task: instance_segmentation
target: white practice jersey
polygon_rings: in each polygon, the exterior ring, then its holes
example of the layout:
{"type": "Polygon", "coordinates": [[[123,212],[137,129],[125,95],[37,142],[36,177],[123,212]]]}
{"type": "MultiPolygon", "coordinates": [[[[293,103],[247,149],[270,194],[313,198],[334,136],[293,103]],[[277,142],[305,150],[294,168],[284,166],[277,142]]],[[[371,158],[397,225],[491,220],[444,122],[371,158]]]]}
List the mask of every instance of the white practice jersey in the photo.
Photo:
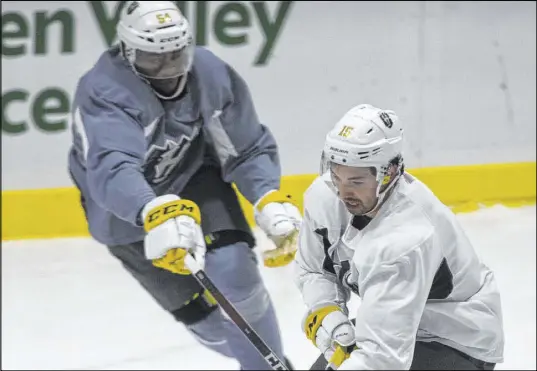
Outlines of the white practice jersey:
{"type": "Polygon", "coordinates": [[[354,217],[347,211],[330,184],[329,173],[318,177],[304,194],[304,216],[295,263],[297,284],[309,311],[324,304],[335,303],[347,312],[346,305],[352,292],[360,296],[361,302],[356,314],[356,339],[358,348],[339,369],[410,369],[416,341],[435,341],[459,350],[482,361],[497,363],[503,362],[504,338],[500,297],[493,272],[481,262],[455,216],[422,182],[406,173],[400,179],[389,197],[372,220],[362,217],[354,217]]]}

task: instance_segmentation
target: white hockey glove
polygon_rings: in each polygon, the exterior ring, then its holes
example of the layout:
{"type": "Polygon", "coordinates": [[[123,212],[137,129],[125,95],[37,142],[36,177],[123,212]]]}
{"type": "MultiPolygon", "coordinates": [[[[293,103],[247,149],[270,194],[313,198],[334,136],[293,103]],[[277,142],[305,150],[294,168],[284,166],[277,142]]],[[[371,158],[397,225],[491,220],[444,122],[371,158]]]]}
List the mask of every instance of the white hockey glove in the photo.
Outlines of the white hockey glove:
{"type": "Polygon", "coordinates": [[[155,198],[144,206],[141,214],[144,222],[144,228],[147,233],[144,239],[145,256],[157,267],[162,268],[174,273],[187,275],[192,273],[184,266],[184,258],[187,253],[195,255],[205,248],[202,231],[200,226],[201,218],[199,207],[192,201],[182,199],[175,195],[164,195],[155,198]]]}
{"type": "Polygon", "coordinates": [[[275,248],[270,249],[266,249],[262,252],[265,266],[270,267],[278,267],[286,265],[293,260],[297,249],[298,229],[302,220],[298,205],[291,197],[278,190],[273,190],[264,195],[254,206],[254,215],[257,224],[274,243],[275,248]]]}
{"type": "Polygon", "coordinates": [[[308,312],[303,322],[303,329],[308,339],[321,351],[331,367],[336,368],[340,366],[342,362],[350,356],[350,352],[355,348],[355,336],[354,327],[346,315],[339,306],[332,304],[328,304],[319,307],[308,312]]]}

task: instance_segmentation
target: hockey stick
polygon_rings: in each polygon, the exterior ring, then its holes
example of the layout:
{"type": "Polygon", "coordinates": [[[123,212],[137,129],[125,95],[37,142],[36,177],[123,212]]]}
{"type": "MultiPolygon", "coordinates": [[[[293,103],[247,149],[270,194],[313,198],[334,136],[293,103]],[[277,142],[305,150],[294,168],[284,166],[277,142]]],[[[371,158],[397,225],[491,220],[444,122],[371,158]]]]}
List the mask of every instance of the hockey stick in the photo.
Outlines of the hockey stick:
{"type": "MultiPolygon", "coordinates": [[[[310,370],[337,370],[338,366],[333,363],[327,361],[324,356],[325,355],[321,354],[314,363],[309,369],[310,370]]],[[[349,347],[344,347],[340,350],[342,350],[344,354],[350,354],[352,351],[355,345],[347,346],[349,347]]]]}
{"type": "Polygon", "coordinates": [[[214,298],[221,308],[227,315],[232,322],[236,325],[267,362],[273,370],[288,370],[286,366],[268,346],[242,316],[217,288],[191,254],[186,254],[184,261],[186,266],[197,280],[214,298]]]}
{"type": "Polygon", "coordinates": [[[310,367],[309,370],[314,370],[319,371],[324,370],[328,370],[329,364],[328,366],[328,362],[325,358],[323,354],[321,354],[310,367]]]}
{"type": "Polygon", "coordinates": [[[325,368],[325,370],[329,370],[333,371],[338,369],[344,359],[346,359],[348,355],[350,355],[355,347],[355,344],[353,344],[349,346],[338,346],[338,348],[335,353],[338,353],[338,355],[334,355],[330,360],[325,368]],[[342,357],[346,357],[344,358],[342,360],[342,357]],[[332,362],[337,362],[335,363],[332,362]]]}

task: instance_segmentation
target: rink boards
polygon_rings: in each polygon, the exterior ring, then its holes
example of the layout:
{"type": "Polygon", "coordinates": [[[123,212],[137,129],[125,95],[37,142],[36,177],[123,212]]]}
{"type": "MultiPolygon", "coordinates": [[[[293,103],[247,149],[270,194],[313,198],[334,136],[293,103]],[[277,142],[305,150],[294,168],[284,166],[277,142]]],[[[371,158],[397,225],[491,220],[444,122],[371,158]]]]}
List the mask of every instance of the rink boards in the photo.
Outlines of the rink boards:
{"type": "MultiPolygon", "coordinates": [[[[536,162],[531,162],[515,163],[455,166],[409,169],[408,172],[416,176],[431,188],[443,202],[457,212],[473,211],[480,207],[501,204],[509,206],[517,206],[535,203],[536,193],[536,162]]],[[[79,203],[79,193],[74,187],[7,191],[2,192],[2,240],[89,236],[87,225],[79,203]]],[[[303,193],[315,177],[315,173],[305,175],[286,175],[282,181],[282,189],[292,194],[301,203],[303,193]]],[[[239,194],[241,201],[249,222],[253,225],[252,206],[239,194]]]]}

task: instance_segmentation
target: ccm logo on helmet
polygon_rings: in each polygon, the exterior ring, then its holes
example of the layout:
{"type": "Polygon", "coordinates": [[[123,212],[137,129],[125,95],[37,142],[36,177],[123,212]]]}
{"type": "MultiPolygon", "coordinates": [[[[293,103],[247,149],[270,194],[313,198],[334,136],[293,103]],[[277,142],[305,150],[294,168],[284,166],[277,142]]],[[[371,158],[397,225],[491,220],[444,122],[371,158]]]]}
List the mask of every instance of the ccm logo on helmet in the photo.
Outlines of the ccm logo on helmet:
{"type": "Polygon", "coordinates": [[[164,38],[160,39],[160,43],[165,43],[176,40],[177,39],[179,39],[179,37],[170,37],[168,38],[164,38]]]}

